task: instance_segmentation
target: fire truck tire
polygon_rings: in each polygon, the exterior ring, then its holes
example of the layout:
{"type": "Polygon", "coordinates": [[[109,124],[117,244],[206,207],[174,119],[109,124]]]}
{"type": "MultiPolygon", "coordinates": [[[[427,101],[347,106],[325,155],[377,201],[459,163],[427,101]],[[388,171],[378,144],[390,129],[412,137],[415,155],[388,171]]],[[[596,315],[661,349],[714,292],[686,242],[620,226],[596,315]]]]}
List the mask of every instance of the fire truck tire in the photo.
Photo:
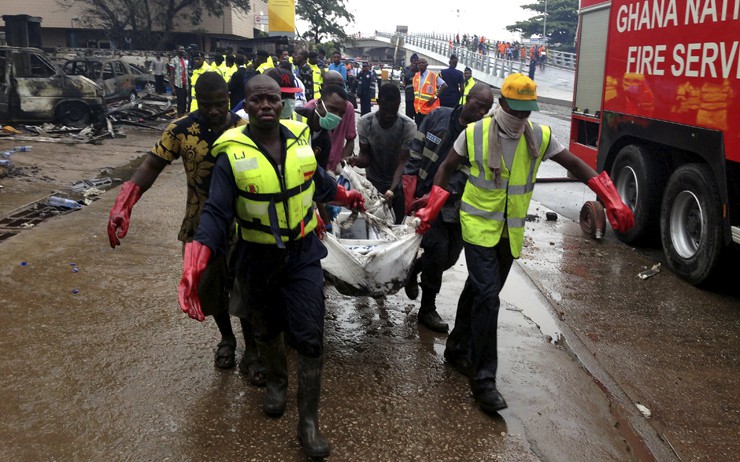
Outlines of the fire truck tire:
{"type": "Polygon", "coordinates": [[[697,163],[680,166],[670,177],[663,197],[661,215],[661,235],[664,252],[669,265],[679,276],[695,285],[707,285],[722,266],[723,236],[722,212],[719,193],[710,168],[706,165],[697,163]]]}
{"type": "Polygon", "coordinates": [[[91,111],[87,104],[77,101],[69,101],[59,105],[56,112],[57,116],[57,120],[60,124],[79,128],[87,126],[89,124],[91,117],[91,111]]]}
{"type": "Polygon", "coordinates": [[[635,218],[635,226],[627,232],[614,232],[622,242],[633,244],[657,244],[659,240],[659,221],[661,202],[661,195],[666,179],[666,170],[660,158],[652,151],[645,147],[638,145],[628,145],[620,150],[611,170],[611,176],[621,198],[633,211],[635,218]]]}

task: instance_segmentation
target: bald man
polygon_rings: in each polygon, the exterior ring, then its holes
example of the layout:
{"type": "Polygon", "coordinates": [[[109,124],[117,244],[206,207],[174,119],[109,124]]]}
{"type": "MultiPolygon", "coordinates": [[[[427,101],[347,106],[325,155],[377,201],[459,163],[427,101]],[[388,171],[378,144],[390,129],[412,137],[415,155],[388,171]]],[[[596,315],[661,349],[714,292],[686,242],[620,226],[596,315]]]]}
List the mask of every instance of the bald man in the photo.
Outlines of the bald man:
{"type": "MultiPolygon", "coordinates": [[[[425,198],[431,190],[436,172],[448,154],[455,140],[468,124],[482,119],[493,105],[493,93],[491,87],[484,84],[476,84],[470,91],[465,105],[454,108],[442,107],[434,110],[424,119],[410,148],[411,157],[405,166],[403,182],[407,206],[407,213],[411,211],[411,203],[417,199],[416,206],[423,206],[425,198]]],[[[459,205],[467,177],[466,169],[461,168],[454,173],[450,182],[450,196],[440,214],[422,240],[423,255],[416,263],[405,288],[407,296],[412,299],[417,299],[419,290],[417,275],[421,273],[422,297],[417,321],[434,332],[447,333],[448,325],[438,314],[436,308],[436,297],[441,287],[443,272],[452,267],[458,259],[463,247],[461,227],[459,220],[459,205]]]]}

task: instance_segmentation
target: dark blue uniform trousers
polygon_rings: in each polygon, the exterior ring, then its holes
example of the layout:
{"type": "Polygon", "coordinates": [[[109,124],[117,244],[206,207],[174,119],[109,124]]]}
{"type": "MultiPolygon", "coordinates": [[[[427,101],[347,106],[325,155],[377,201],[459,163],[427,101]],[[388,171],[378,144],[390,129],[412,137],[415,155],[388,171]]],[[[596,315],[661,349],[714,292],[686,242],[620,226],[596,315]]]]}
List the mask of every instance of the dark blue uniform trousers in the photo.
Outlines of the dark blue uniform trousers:
{"type": "Polygon", "coordinates": [[[248,248],[246,265],[247,301],[255,331],[255,338],[261,342],[269,342],[282,332],[286,333],[288,343],[302,356],[317,358],[323,356],[324,324],[325,305],[323,288],[324,280],[320,259],[326,256],[327,250],[312,231],[296,245],[287,244],[288,250],[280,250],[274,245],[251,244],[248,248]]]}
{"type": "Polygon", "coordinates": [[[421,279],[420,286],[424,292],[439,293],[441,286],[443,273],[456,263],[463,248],[461,226],[459,222],[452,223],[444,222],[442,217],[438,217],[424,236],[420,246],[425,250],[419,260],[419,268],[421,272],[421,279]]]}
{"type": "Polygon", "coordinates": [[[470,358],[473,368],[472,380],[484,388],[489,384],[495,384],[497,365],[497,321],[500,304],[499,294],[505,282],[513,262],[508,239],[501,239],[498,245],[491,247],[483,247],[464,242],[467,267],[469,275],[459,299],[454,328],[447,340],[445,355],[447,358],[464,356],[470,358]]]}

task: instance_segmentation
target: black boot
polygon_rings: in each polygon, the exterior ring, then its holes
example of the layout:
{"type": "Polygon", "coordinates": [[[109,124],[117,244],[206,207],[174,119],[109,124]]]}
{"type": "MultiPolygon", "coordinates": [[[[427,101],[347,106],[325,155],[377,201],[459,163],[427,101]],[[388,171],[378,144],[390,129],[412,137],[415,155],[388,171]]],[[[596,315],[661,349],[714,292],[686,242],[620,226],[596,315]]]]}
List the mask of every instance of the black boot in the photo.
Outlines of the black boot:
{"type": "Polygon", "coordinates": [[[495,382],[491,381],[476,381],[471,378],[469,381],[470,387],[476,402],[482,410],[488,413],[492,413],[507,408],[507,404],[505,400],[498,390],[496,389],[495,382]]]}
{"type": "Polygon", "coordinates": [[[430,290],[422,290],[422,298],[418,316],[418,322],[435,332],[444,333],[448,333],[448,324],[444,322],[437,312],[436,309],[436,294],[430,290]]]}
{"type": "Polygon", "coordinates": [[[266,343],[257,342],[259,353],[266,366],[266,396],[263,405],[263,410],[269,417],[280,417],[284,414],[286,407],[286,393],[288,385],[288,380],[287,361],[282,333],[274,339],[266,343]]]}
{"type": "Polygon", "coordinates": [[[302,444],[304,452],[309,458],[324,458],[329,456],[331,448],[319,428],[318,413],[321,385],[321,373],[323,358],[310,358],[298,355],[298,392],[297,396],[299,413],[298,430],[298,437],[302,444]]]}

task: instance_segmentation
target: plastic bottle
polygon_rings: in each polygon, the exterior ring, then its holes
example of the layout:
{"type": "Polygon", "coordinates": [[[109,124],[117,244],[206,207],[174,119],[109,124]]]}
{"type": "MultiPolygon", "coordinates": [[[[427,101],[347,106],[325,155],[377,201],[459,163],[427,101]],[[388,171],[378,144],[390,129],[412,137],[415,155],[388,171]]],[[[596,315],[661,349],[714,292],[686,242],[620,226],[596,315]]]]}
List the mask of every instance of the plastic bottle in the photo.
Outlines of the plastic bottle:
{"type": "Polygon", "coordinates": [[[9,159],[14,153],[14,151],[4,151],[0,153],[0,157],[1,156],[6,159],[9,159]]]}
{"type": "Polygon", "coordinates": [[[32,146],[18,146],[14,148],[15,153],[16,152],[27,152],[32,151],[32,146]]]}
{"type": "Polygon", "coordinates": [[[83,207],[79,203],[73,200],[59,197],[57,196],[51,196],[46,201],[47,205],[58,207],[63,207],[71,209],[78,209],[83,207]]]}
{"type": "Polygon", "coordinates": [[[0,159],[0,166],[10,166],[10,160],[8,159],[0,159]]]}

